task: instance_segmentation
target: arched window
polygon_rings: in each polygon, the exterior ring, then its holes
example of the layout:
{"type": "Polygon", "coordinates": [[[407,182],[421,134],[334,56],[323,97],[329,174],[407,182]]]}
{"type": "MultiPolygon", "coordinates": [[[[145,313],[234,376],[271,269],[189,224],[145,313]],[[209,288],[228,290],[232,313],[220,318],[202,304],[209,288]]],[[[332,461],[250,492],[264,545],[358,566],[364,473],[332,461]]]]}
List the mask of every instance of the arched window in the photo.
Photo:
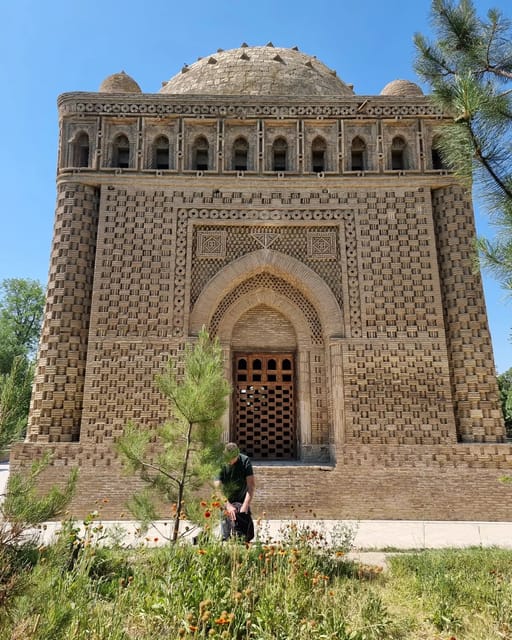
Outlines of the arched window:
{"type": "Polygon", "coordinates": [[[288,145],[285,139],[281,137],[275,139],[272,148],[272,170],[274,171],[283,172],[287,170],[287,153],[288,145]]]}
{"type": "Polygon", "coordinates": [[[440,137],[436,135],[432,142],[431,157],[432,165],[432,169],[437,170],[443,170],[447,168],[444,163],[439,149],[440,137]]]}
{"type": "Polygon", "coordinates": [[[155,140],[154,145],[154,167],[158,170],[166,170],[170,168],[169,153],[169,139],[165,136],[161,135],[155,140]]]}
{"type": "Polygon", "coordinates": [[[78,167],[88,167],[89,165],[90,150],[89,141],[89,137],[87,133],[83,132],[78,135],[74,142],[73,157],[73,166],[78,167]]]}
{"type": "Polygon", "coordinates": [[[351,149],[351,171],[364,171],[366,168],[366,143],[361,137],[357,136],[352,140],[351,149]]]}
{"type": "Polygon", "coordinates": [[[196,137],[193,147],[192,156],[192,160],[193,164],[192,168],[198,171],[208,170],[209,166],[209,144],[207,139],[203,136],[196,137]]]}
{"type": "Polygon", "coordinates": [[[312,154],[311,158],[312,165],[312,171],[318,173],[326,171],[326,152],[327,146],[325,141],[322,137],[318,136],[313,141],[311,151],[312,154]]]}
{"type": "Polygon", "coordinates": [[[119,168],[129,168],[130,164],[130,148],[129,141],[126,135],[122,134],[114,139],[113,149],[112,166],[119,168]]]}
{"type": "Polygon", "coordinates": [[[391,170],[404,170],[407,168],[406,163],[406,151],[407,145],[405,141],[402,137],[398,136],[393,138],[391,148],[391,170]]]}
{"type": "Polygon", "coordinates": [[[249,147],[248,143],[246,139],[242,137],[238,137],[235,141],[233,145],[233,169],[237,171],[246,171],[248,168],[248,153],[249,147]]]}

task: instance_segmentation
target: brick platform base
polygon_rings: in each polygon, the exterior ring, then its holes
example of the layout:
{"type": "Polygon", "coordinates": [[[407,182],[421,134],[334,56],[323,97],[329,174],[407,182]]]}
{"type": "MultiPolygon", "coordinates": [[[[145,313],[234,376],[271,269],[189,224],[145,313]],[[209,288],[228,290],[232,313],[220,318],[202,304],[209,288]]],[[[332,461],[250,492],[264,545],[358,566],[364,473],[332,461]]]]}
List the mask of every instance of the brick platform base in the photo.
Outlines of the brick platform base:
{"type": "MultiPolygon", "coordinates": [[[[512,445],[504,444],[490,445],[459,444],[448,446],[347,446],[338,456],[337,464],[332,466],[290,464],[280,465],[254,464],[257,492],[253,507],[256,517],[264,515],[269,518],[432,520],[462,520],[512,521],[512,488],[500,482],[500,477],[512,473],[512,445]]],[[[81,517],[101,506],[102,518],[109,519],[128,517],[124,502],[142,485],[135,478],[123,475],[116,459],[107,464],[90,467],[82,462],[88,459],[88,451],[79,445],[41,446],[41,455],[47,448],[54,453],[53,466],[49,467],[40,483],[42,489],[63,481],[73,463],[81,467],[79,489],[70,509],[73,515],[81,517]]],[[[30,463],[33,445],[20,444],[16,446],[16,469],[30,463]]],[[[170,515],[165,506],[161,517],[170,515]]]]}

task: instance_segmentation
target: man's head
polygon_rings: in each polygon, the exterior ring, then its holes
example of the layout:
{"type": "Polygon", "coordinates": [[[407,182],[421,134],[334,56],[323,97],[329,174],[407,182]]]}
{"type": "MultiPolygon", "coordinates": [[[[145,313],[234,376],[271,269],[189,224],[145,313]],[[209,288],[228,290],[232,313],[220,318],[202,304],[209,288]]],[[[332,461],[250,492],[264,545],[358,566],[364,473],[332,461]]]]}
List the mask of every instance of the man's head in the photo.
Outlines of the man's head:
{"type": "Polygon", "coordinates": [[[223,457],[224,463],[230,465],[234,464],[237,460],[239,456],[240,452],[238,447],[236,443],[230,442],[225,445],[223,453],[223,457]]]}

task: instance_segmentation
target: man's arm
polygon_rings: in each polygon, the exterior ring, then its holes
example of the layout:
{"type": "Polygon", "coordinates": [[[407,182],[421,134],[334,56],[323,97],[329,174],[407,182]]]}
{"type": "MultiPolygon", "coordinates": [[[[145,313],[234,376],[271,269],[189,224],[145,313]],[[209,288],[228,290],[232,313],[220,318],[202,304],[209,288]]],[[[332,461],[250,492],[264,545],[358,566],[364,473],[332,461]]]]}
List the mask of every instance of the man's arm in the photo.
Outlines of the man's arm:
{"type": "MultiPolygon", "coordinates": [[[[224,507],[224,511],[226,516],[230,518],[234,522],[236,518],[236,508],[229,502],[224,495],[226,501],[224,507]]],[[[213,482],[216,489],[223,493],[223,485],[221,479],[217,479],[213,482]]]]}
{"type": "Polygon", "coordinates": [[[249,510],[251,501],[254,496],[256,485],[254,475],[246,476],[247,488],[247,492],[244,501],[240,510],[241,513],[247,513],[249,510]]]}

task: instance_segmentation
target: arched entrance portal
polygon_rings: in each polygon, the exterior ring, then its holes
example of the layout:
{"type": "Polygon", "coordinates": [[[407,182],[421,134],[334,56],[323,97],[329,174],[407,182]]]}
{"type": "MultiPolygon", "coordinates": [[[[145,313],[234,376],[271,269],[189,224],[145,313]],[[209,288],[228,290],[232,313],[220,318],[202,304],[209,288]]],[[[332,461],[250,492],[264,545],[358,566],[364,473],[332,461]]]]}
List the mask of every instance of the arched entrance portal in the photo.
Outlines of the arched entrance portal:
{"type": "Polygon", "coordinates": [[[224,415],[224,437],[243,441],[243,447],[257,459],[268,460],[296,459],[316,463],[334,459],[336,443],[341,441],[343,424],[340,339],[343,324],[341,310],[325,282],[317,274],[300,262],[277,252],[266,250],[252,253],[227,265],[214,276],[200,294],[190,314],[190,329],[193,336],[203,326],[207,326],[212,336],[218,336],[223,349],[227,376],[235,390],[228,412],[224,415]],[[257,395],[242,403],[241,397],[248,397],[256,388],[255,383],[261,383],[257,395]],[[270,383],[275,386],[269,395],[270,383]],[[264,409],[264,420],[259,419],[264,409]]]}

